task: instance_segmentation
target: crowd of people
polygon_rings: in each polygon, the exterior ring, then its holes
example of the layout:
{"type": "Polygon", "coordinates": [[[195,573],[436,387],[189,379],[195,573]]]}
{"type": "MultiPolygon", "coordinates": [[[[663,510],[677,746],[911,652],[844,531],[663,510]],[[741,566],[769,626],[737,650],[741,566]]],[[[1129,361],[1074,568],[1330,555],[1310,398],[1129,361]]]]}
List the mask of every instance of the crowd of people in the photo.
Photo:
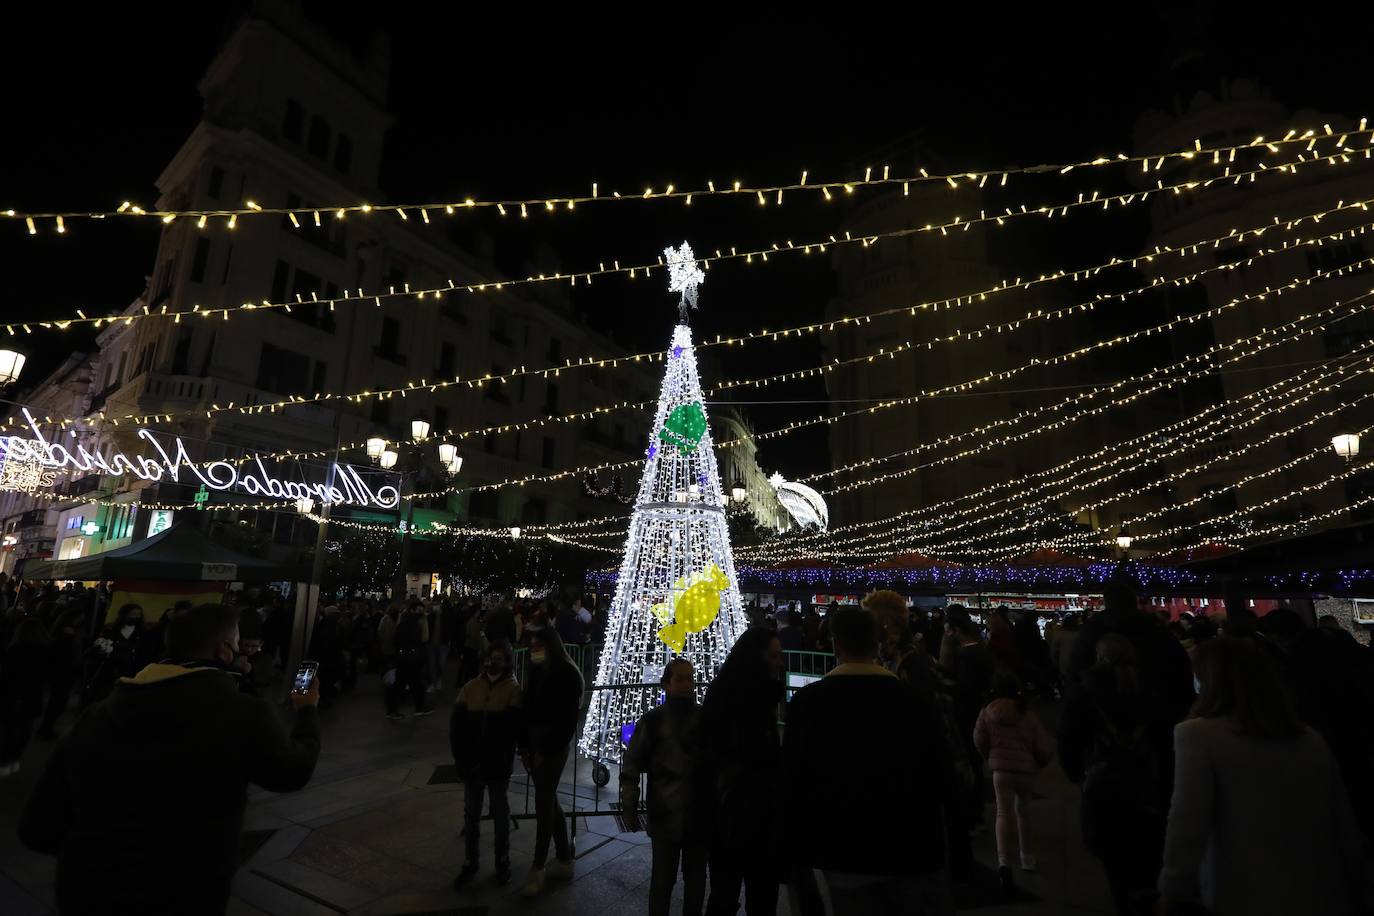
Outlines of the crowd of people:
{"type": "MultiPolygon", "coordinates": [[[[749,608],[753,619],[709,684],[680,656],[662,669],[663,701],[636,723],[620,766],[619,805],[626,828],[648,830],[653,857],[648,906],[651,916],[666,916],[679,878],[686,916],[771,915],[785,886],[793,914],[951,914],[956,887],[977,877],[971,842],[982,831],[990,794],[999,878],[1009,893],[1037,864],[1032,800],[1038,773],[1054,760],[1079,791],[1082,844],[1099,860],[1118,914],[1366,914],[1374,903],[1374,789],[1364,777],[1374,768],[1374,656],[1347,632],[1283,606],[1263,616],[1165,618],[1142,609],[1127,582],[1111,582],[1099,614],[1062,616],[1042,631],[1033,614],[950,606],[924,611],[894,592],[873,592],[858,606],[749,608]],[[789,693],[783,677],[790,651],[830,652],[835,666],[815,682],[789,693]]],[[[448,735],[456,769],[465,786],[463,859],[453,885],[464,889],[479,873],[484,801],[489,811],[497,883],[511,882],[509,787],[519,760],[534,795],[535,856],[519,892],[532,897],[576,872],[559,790],[585,699],[584,669],[568,648],[600,640],[605,621],[587,602],[425,599],[322,607],[304,654],[320,666],[309,692],[288,694],[296,716],[288,731],[263,696],[281,678],[292,638],[288,598],[257,589],[229,594],[224,604],[146,610],[128,601],[111,609],[109,592],[0,581],[0,775],[14,771],[31,732],[53,738],[64,714],[73,713],[25,808],[20,834],[27,846],[59,856],[58,898],[64,912],[102,912],[112,884],[144,855],[175,866],[167,886],[116,891],[153,913],[175,894],[223,910],[248,783],[283,791],[306,785],[320,749],[316,709],[355,689],[364,670],[378,676],[388,717],[429,716],[449,671],[458,671],[448,735]]]]}

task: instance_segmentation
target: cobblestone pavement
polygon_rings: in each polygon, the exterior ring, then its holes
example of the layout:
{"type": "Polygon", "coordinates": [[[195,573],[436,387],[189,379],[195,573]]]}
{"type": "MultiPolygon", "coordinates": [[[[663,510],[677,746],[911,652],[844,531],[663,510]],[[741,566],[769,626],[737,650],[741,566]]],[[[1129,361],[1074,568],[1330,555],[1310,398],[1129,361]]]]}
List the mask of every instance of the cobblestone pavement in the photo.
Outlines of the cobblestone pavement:
{"type": "MultiPolygon", "coordinates": [[[[576,816],[576,878],[570,883],[552,884],[533,902],[517,893],[531,862],[534,822],[518,819],[530,802],[522,776],[513,778],[510,795],[518,826],[511,834],[514,881],[499,888],[488,869],[459,894],[450,885],[461,863],[463,786],[453,781],[446,731],[453,687],[431,695],[437,711],[432,717],[392,722],[384,718],[379,683],[372,677],[323,714],[323,754],[311,784],[300,792],[280,795],[252,789],[245,827],[245,859],[236,879],[229,913],[239,916],[335,916],[342,913],[366,916],[543,914],[613,916],[641,915],[647,907],[650,852],[646,835],[621,833],[612,815],[576,816]]],[[[1079,840],[1076,791],[1053,766],[1043,774],[1032,809],[1039,873],[1016,876],[1023,891],[1011,899],[996,886],[991,831],[974,840],[980,880],[955,890],[959,911],[991,916],[1030,914],[1107,914],[1112,910],[1101,870],[1079,840]]],[[[21,772],[0,782],[0,912],[8,916],[45,916],[52,913],[54,860],[23,850],[14,834],[20,808],[51,747],[37,738],[26,751],[21,772]]],[[[561,791],[565,810],[607,809],[615,794],[594,788],[586,761],[570,761],[561,791]]],[[[490,822],[483,823],[483,867],[492,867],[490,822]]],[[[779,914],[789,913],[784,889],[779,914]]]]}

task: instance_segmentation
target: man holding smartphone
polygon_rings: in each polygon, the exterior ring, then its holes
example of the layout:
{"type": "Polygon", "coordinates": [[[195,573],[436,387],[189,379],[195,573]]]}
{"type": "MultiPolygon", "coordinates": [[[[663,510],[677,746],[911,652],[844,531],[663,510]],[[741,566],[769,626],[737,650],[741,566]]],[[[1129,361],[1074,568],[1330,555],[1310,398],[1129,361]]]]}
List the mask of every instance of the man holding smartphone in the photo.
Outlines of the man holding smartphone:
{"type": "Polygon", "coordinates": [[[290,694],[295,720],[289,734],[270,703],[241,693],[231,672],[240,652],[237,608],[206,604],[180,614],[168,625],[167,646],[171,662],[148,665],[133,677],[120,680],[109,698],[90,708],[57,745],[23,810],[19,831],[22,842],[32,850],[57,856],[56,901],[62,914],[137,912],[223,913],[236,867],[248,784],[278,792],[297,791],[309,782],[319,756],[318,682],[290,694]],[[145,871],[148,862],[159,863],[155,873],[145,871]]]}

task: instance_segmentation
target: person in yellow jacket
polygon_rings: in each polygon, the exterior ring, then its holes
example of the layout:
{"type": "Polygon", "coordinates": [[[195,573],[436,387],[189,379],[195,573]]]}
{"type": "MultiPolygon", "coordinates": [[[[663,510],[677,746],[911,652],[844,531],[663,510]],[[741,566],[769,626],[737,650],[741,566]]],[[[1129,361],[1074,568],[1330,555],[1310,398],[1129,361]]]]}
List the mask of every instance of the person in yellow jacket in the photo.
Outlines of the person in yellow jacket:
{"type": "Polygon", "coordinates": [[[457,695],[450,721],[450,742],[458,776],[463,780],[465,792],[464,826],[465,861],[454,883],[455,889],[461,888],[477,874],[479,860],[479,828],[484,794],[488,796],[495,840],[495,860],[497,883],[505,886],[511,879],[509,840],[510,811],[507,793],[517,745],[522,726],[522,690],[513,673],[513,650],[508,642],[498,641],[490,644],[482,658],[482,672],[462,686],[457,695]]]}

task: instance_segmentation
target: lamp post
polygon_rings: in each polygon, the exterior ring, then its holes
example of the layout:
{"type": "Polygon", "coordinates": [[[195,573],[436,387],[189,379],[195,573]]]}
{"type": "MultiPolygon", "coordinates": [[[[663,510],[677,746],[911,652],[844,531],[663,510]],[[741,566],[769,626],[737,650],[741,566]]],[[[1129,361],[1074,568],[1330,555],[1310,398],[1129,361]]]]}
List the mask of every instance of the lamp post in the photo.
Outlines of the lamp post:
{"type": "Polygon", "coordinates": [[[1128,526],[1123,523],[1116,536],[1115,541],[1117,547],[1123,560],[1127,558],[1128,552],[1134,540],[1129,531],[1128,526]]]}
{"type": "MultiPolygon", "coordinates": [[[[400,565],[392,589],[393,600],[405,597],[412,535],[415,484],[425,468],[425,444],[429,437],[431,425],[425,417],[417,416],[410,423],[411,438],[408,443],[390,443],[379,436],[367,439],[367,451],[370,459],[384,470],[397,470],[401,477],[400,488],[405,505],[401,513],[400,529],[401,537],[400,565]]],[[[463,459],[457,453],[457,445],[442,441],[437,447],[437,456],[448,478],[456,477],[461,470],[463,459]]]]}

